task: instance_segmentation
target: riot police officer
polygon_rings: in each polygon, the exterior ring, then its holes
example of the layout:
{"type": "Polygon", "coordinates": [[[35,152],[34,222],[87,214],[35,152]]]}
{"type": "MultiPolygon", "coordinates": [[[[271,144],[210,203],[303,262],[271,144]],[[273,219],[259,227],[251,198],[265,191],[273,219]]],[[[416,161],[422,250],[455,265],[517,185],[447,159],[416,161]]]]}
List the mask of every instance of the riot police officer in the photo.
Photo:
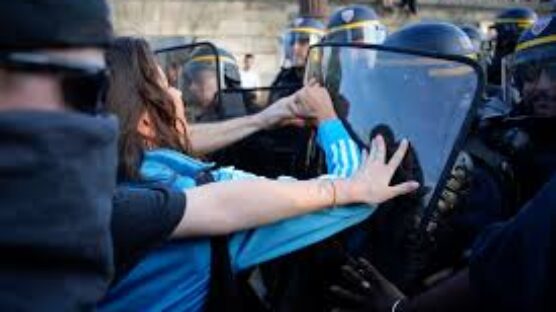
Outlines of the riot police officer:
{"type": "Polygon", "coordinates": [[[509,54],[513,53],[520,35],[526,30],[534,24],[537,19],[537,14],[531,9],[524,7],[517,7],[513,8],[507,9],[498,14],[492,27],[495,31],[496,35],[495,39],[493,56],[488,68],[488,80],[489,84],[499,86],[501,83],[501,79],[502,59],[509,54]]]}
{"type": "MultiPolygon", "coordinates": [[[[392,279],[403,288],[411,292],[422,286],[420,282],[428,275],[447,266],[453,266],[462,260],[465,249],[469,247],[474,237],[482,227],[499,219],[502,204],[500,200],[502,195],[497,180],[486,166],[465,149],[459,155],[440,198],[426,224],[420,223],[417,215],[415,224],[404,229],[405,237],[392,244],[398,246],[383,248],[379,253],[375,252],[371,259],[392,279]],[[393,264],[392,258],[401,259],[393,264]],[[405,256],[398,256],[401,251],[405,256]],[[476,205],[479,201],[482,205],[476,205]]],[[[447,23],[418,23],[405,27],[389,36],[384,43],[385,46],[406,49],[419,50],[443,55],[464,57],[475,59],[476,49],[469,37],[457,26],[447,23]]],[[[454,76],[444,74],[444,89],[437,84],[438,94],[453,92],[454,87],[458,85],[458,71],[453,71],[454,76]]],[[[384,226],[384,233],[372,236],[376,237],[388,235],[388,227],[384,226]]],[[[403,214],[413,213],[407,210],[392,218],[404,218],[403,214]]],[[[434,113],[441,117],[443,108],[439,106],[434,113]]],[[[388,224],[396,220],[383,220],[388,224]]],[[[463,98],[469,95],[458,94],[463,98]]],[[[444,125],[439,127],[445,129],[444,125]]]]}
{"type": "MultiPolygon", "coordinates": [[[[378,15],[372,8],[362,5],[351,5],[339,9],[332,14],[327,25],[327,33],[322,42],[331,43],[358,44],[382,44],[387,36],[387,29],[381,22],[378,15]]],[[[338,103],[347,103],[345,99],[341,97],[335,89],[340,87],[336,80],[341,80],[342,72],[352,75],[361,75],[361,77],[354,77],[354,80],[364,80],[367,73],[365,69],[372,65],[376,52],[372,50],[362,49],[349,49],[337,57],[332,57],[333,62],[327,65],[328,71],[337,72],[331,76],[335,78],[324,82],[333,97],[339,97],[334,99],[337,111],[339,115],[344,117],[347,113],[347,107],[338,103]],[[338,68],[338,64],[334,64],[340,58],[349,58],[353,60],[344,62],[343,68],[338,68]]],[[[332,53],[341,53],[340,50],[332,50],[332,53]]]]}
{"type": "Polygon", "coordinates": [[[556,41],[554,37],[556,33],[556,26],[555,15],[542,18],[531,28],[525,32],[517,43],[516,52],[507,58],[506,65],[505,99],[512,104],[512,110],[509,118],[505,119],[501,126],[499,146],[512,158],[520,187],[520,203],[528,200],[550,176],[556,169],[556,164],[553,160],[556,153],[556,145],[553,135],[555,129],[556,113],[556,41]]]}
{"type": "Polygon", "coordinates": [[[310,46],[320,42],[325,33],[325,28],[324,24],[315,18],[305,17],[300,17],[295,19],[282,36],[282,66],[279,73],[272,83],[272,88],[269,98],[269,103],[273,103],[279,99],[290,95],[302,87],[305,70],[305,65],[308,55],[310,46]]]}
{"type": "MultiPolygon", "coordinates": [[[[249,157],[241,157],[242,161],[236,164],[243,169],[261,175],[269,177],[277,177],[283,174],[300,178],[306,178],[316,176],[321,166],[315,161],[309,161],[312,152],[316,154],[315,149],[311,147],[314,143],[312,130],[288,125],[279,129],[271,129],[257,134],[242,143],[242,154],[249,157]],[[258,157],[251,157],[256,153],[258,157]],[[312,167],[310,163],[316,163],[312,167]]],[[[317,19],[306,17],[298,17],[286,29],[281,39],[283,45],[282,58],[282,67],[271,85],[268,97],[268,105],[275,103],[279,100],[290,96],[303,87],[306,60],[308,56],[310,46],[319,43],[324,33],[325,26],[317,19]]]]}
{"type": "MultiPolygon", "coordinates": [[[[363,144],[375,131],[383,134],[391,148],[402,134],[400,130],[405,127],[404,135],[416,129],[421,133],[440,132],[445,135],[453,129],[445,129],[434,123],[440,120],[453,120],[448,112],[439,118],[443,109],[454,112],[454,107],[469,107],[473,98],[472,94],[466,94],[465,90],[473,92],[476,86],[465,84],[476,76],[470,66],[456,62],[452,63],[437,58],[421,59],[413,54],[403,53],[382,55],[383,50],[373,50],[361,45],[324,45],[315,49],[322,52],[323,57],[320,62],[309,62],[308,73],[314,72],[312,66],[324,67],[335,62],[338,69],[322,71],[323,81],[336,81],[338,86],[329,86],[329,90],[342,94],[348,105],[344,119],[354,137],[363,144]],[[343,67],[355,68],[362,59],[341,56],[361,55],[359,50],[376,52],[376,61],[361,69],[362,73],[344,72],[343,67]],[[421,111],[419,116],[433,116],[434,122],[408,114],[398,114],[402,107],[405,113],[411,111],[417,113],[418,108],[435,107],[439,104],[439,112],[421,111]],[[437,95],[435,86],[446,86],[451,79],[460,80],[451,88],[464,91],[457,93],[450,90],[437,95]],[[414,96],[419,94],[424,91],[422,97],[437,98],[433,105],[423,106],[426,102],[413,103],[414,96]],[[409,67],[415,72],[423,74],[422,79],[403,76],[403,70],[409,67]],[[406,95],[404,102],[390,96],[394,94],[406,95]],[[395,131],[387,131],[397,121],[395,131]],[[372,123],[371,132],[365,126],[372,123]],[[339,53],[326,53],[336,49],[339,53]],[[427,61],[434,61],[433,67],[427,61]],[[433,125],[436,129],[428,130],[433,125]]],[[[309,251],[280,260],[270,272],[263,269],[269,300],[278,311],[323,310],[326,280],[333,279],[337,268],[346,255],[358,256],[368,253],[374,255],[380,254],[383,263],[389,266],[388,275],[409,288],[422,271],[422,267],[412,268],[420,264],[418,252],[406,247],[416,216],[420,210],[421,195],[390,204],[366,222],[350,229],[309,251]]],[[[472,44],[463,32],[453,25],[441,24],[439,32],[435,29],[428,31],[429,26],[405,29],[398,37],[393,37],[402,49],[417,49],[416,45],[429,37],[428,43],[435,46],[421,48],[440,53],[443,45],[463,55],[472,53],[472,44]],[[456,32],[455,40],[437,44],[438,38],[442,38],[446,30],[456,32]],[[415,35],[427,31],[429,36],[415,35]]],[[[430,143],[420,145],[418,153],[411,153],[398,177],[408,176],[417,177],[424,175],[421,164],[427,163],[428,170],[424,185],[430,185],[436,192],[438,184],[429,182],[440,172],[444,171],[444,165],[431,165],[431,160],[441,160],[435,163],[443,163],[444,156],[434,155],[424,160],[425,149],[439,150],[437,146],[430,143]]],[[[456,192],[465,186],[452,184],[450,191],[456,192]]],[[[447,150],[452,150],[453,144],[451,140],[445,145],[447,150]]],[[[455,125],[462,119],[456,119],[455,125]]],[[[459,128],[453,132],[459,133],[459,128]]],[[[436,144],[438,136],[434,137],[436,144]]],[[[420,245],[411,248],[424,247],[420,245]]]]}
{"type": "Polygon", "coordinates": [[[244,103],[241,98],[230,96],[223,94],[218,94],[219,90],[238,88],[241,84],[238,64],[234,56],[225,49],[211,47],[207,45],[203,45],[196,48],[191,54],[183,66],[182,79],[182,91],[185,102],[192,115],[192,119],[196,122],[207,122],[228,119],[232,117],[238,117],[246,114],[244,103]]]}

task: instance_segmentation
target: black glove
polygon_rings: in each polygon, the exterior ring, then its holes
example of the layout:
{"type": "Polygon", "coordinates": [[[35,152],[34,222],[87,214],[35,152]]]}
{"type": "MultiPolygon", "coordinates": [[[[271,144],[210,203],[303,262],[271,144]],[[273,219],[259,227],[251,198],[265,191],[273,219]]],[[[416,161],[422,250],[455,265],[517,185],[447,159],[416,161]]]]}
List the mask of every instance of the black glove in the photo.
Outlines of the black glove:
{"type": "Polygon", "coordinates": [[[438,208],[441,213],[444,214],[454,208],[468,192],[470,187],[473,168],[474,166],[471,158],[466,152],[461,152],[458,156],[457,160],[451,171],[451,172],[438,204],[438,208]]]}
{"type": "Polygon", "coordinates": [[[383,277],[377,269],[364,259],[360,258],[356,261],[352,260],[346,265],[342,266],[342,286],[334,285],[330,288],[335,300],[338,304],[332,311],[344,312],[351,311],[361,311],[370,312],[374,311],[381,312],[390,312],[395,304],[405,298],[404,294],[399,291],[397,287],[383,277]]]}

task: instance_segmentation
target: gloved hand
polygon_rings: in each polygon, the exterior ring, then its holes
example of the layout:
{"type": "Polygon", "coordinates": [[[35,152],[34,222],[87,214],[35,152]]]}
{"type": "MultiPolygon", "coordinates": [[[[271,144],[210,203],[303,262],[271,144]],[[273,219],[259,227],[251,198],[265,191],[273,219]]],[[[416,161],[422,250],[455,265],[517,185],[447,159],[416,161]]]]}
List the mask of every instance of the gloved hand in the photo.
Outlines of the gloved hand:
{"type": "Polygon", "coordinates": [[[342,284],[347,286],[332,285],[330,289],[338,306],[331,311],[343,312],[343,311],[390,312],[395,304],[406,296],[394,285],[385,278],[377,269],[364,259],[360,258],[356,261],[350,260],[348,264],[342,267],[342,284]]]}
{"type": "Polygon", "coordinates": [[[452,210],[461,200],[464,195],[466,195],[470,187],[473,168],[473,162],[470,156],[465,152],[461,152],[458,157],[454,165],[438,203],[438,209],[442,215],[452,210]]]}

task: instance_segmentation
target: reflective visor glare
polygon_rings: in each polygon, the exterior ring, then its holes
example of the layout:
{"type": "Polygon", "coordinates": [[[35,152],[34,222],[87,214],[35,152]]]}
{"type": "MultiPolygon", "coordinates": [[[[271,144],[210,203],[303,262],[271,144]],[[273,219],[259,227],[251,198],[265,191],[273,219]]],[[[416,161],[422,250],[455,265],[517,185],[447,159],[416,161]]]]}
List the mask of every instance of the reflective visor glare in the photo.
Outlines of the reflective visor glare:
{"type": "Polygon", "coordinates": [[[339,30],[331,32],[327,37],[329,42],[352,43],[380,44],[381,44],[385,41],[387,34],[386,28],[382,25],[377,23],[378,24],[370,24],[358,27],[339,30]]]}
{"type": "MultiPolygon", "coordinates": [[[[373,136],[379,132],[390,138],[390,153],[402,138],[408,138],[412,145],[412,152],[403,168],[410,177],[420,180],[428,189],[435,189],[440,181],[442,173],[448,163],[450,155],[463,128],[476,98],[478,86],[478,75],[475,68],[464,63],[403,53],[380,51],[366,48],[345,46],[339,47],[323,46],[312,48],[309,60],[306,79],[315,79],[322,82],[330,93],[336,110],[340,117],[345,120],[358,142],[368,146],[373,136]]],[[[426,206],[432,192],[423,198],[426,206]]]]}

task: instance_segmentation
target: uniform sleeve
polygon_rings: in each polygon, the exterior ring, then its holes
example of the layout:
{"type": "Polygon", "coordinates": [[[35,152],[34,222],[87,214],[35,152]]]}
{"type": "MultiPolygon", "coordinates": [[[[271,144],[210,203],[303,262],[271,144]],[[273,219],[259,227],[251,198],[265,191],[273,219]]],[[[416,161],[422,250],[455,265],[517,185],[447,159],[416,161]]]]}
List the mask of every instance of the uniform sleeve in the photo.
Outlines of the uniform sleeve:
{"type": "Polygon", "coordinates": [[[556,225],[556,179],[554,179],[542,190],[512,219],[505,223],[493,225],[482,233],[477,240],[473,248],[473,255],[470,262],[470,278],[472,290],[478,295],[480,302],[485,303],[485,307],[493,311],[540,311],[545,309],[550,302],[550,290],[555,289],[556,273],[554,266],[556,259],[556,233],[554,229],[556,225]]]}
{"type": "Polygon", "coordinates": [[[357,145],[352,139],[339,119],[331,119],[320,124],[317,135],[317,141],[323,150],[326,156],[326,161],[328,173],[331,175],[339,177],[349,177],[355,173],[360,164],[361,156],[361,152],[357,145]]]}
{"type": "Polygon", "coordinates": [[[113,211],[111,224],[117,275],[121,276],[126,269],[132,267],[137,260],[154,247],[166,241],[184,216],[186,203],[185,192],[176,191],[162,187],[141,188],[119,187],[113,199],[113,211]]]}
{"type": "MultiPolygon", "coordinates": [[[[241,232],[233,235],[229,245],[233,269],[239,271],[261,263],[290,253],[321,241],[343,230],[361,222],[370,216],[376,208],[364,205],[353,205],[332,208],[293,218],[258,228],[254,230],[241,232]]],[[[347,177],[354,173],[360,164],[360,157],[358,149],[340,121],[336,119],[324,122],[319,126],[317,139],[326,156],[329,175],[321,178],[334,177],[347,177]]],[[[256,176],[229,168],[225,168],[214,174],[217,180],[231,180],[259,178],[256,176]]]]}

